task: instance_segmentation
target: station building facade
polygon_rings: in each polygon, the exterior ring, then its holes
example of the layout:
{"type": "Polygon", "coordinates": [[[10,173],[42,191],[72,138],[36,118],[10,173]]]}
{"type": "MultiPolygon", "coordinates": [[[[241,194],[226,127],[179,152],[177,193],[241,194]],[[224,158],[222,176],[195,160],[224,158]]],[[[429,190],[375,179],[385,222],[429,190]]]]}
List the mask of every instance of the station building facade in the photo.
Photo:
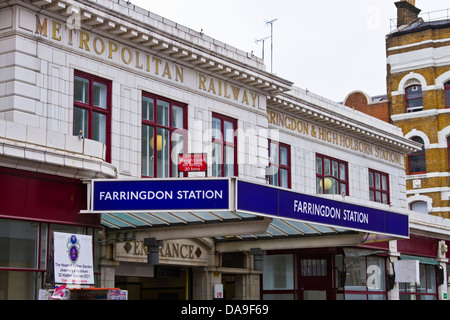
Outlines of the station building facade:
{"type": "MultiPolygon", "coordinates": [[[[52,249],[52,232],[59,231],[93,235],[97,287],[128,289],[130,299],[345,299],[388,299],[417,298],[442,299],[447,292],[447,279],[437,281],[439,269],[446,270],[448,223],[421,217],[408,211],[404,156],[420,150],[420,144],[404,137],[399,128],[296,87],[292,82],[267,72],[261,59],[123,1],[15,1],[0,1],[0,176],[0,237],[3,249],[0,254],[1,299],[35,299],[39,289],[53,284],[48,278],[52,249]],[[323,202],[356,205],[373,213],[390,212],[407,221],[407,233],[373,232],[357,225],[369,219],[364,212],[351,212],[352,227],[278,216],[258,212],[239,212],[233,204],[228,211],[156,211],[101,212],[90,211],[93,181],[157,181],[172,182],[224,179],[236,188],[241,182],[250,184],[257,190],[313,197],[323,202]],[[421,255],[420,277],[426,277],[412,288],[393,278],[395,260],[418,261],[421,255]],[[198,173],[180,172],[177,162],[178,155],[186,153],[206,154],[207,171],[198,173]],[[156,254],[156,260],[149,261],[150,252],[156,254]]],[[[270,205],[258,192],[240,195],[245,203],[270,205]]],[[[321,205],[315,216],[337,215],[321,205]]],[[[295,201],[297,212],[311,210],[295,201]]],[[[206,193],[193,193],[192,197],[208,197],[206,193]]],[[[230,197],[240,194],[232,190],[230,197]]]]}

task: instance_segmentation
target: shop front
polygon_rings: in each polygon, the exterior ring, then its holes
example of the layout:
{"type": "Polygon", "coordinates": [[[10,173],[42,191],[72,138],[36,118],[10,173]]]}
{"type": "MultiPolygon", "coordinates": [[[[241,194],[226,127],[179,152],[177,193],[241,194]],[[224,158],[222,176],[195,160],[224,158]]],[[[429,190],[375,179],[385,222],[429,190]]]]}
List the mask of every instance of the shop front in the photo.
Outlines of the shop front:
{"type": "MultiPolygon", "coordinates": [[[[100,227],[100,216],[96,215],[86,216],[80,216],[79,212],[86,203],[86,186],[79,180],[8,168],[0,167],[0,300],[31,300],[38,299],[40,288],[54,287],[54,279],[49,273],[49,267],[52,267],[53,239],[54,232],[62,232],[93,236],[93,254],[96,258],[98,254],[98,240],[97,233],[100,227]]],[[[97,262],[93,267],[96,278],[99,273],[99,266],[97,262]]]]}
{"type": "Polygon", "coordinates": [[[413,235],[407,239],[386,239],[380,242],[372,242],[362,238],[360,245],[319,248],[313,248],[282,250],[267,250],[264,259],[264,271],[262,283],[262,299],[299,300],[447,300],[448,266],[448,260],[445,256],[447,248],[444,240],[439,242],[438,237],[428,237],[413,235]]]}

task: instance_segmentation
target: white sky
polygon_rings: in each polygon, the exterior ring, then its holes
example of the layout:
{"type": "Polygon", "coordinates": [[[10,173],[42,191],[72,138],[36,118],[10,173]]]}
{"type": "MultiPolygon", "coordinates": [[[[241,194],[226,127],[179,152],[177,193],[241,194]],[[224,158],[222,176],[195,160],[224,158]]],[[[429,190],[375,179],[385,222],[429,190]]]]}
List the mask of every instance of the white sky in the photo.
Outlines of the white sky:
{"type": "MultiPolygon", "coordinates": [[[[147,0],[131,0],[131,3],[196,31],[202,30],[208,36],[247,52],[253,51],[258,57],[262,57],[262,42],[255,41],[270,36],[271,30],[267,21],[278,19],[273,25],[273,72],[279,76],[293,82],[297,86],[309,90],[326,98],[340,102],[352,91],[361,90],[372,96],[386,94],[386,70],[385,37],[390,31],[390,19],[396,18],[395,0],[327,0],[317,1],[295,0],[165,0],[158,1],[147,0]]],[[[449,0],[416,0],[416,6],[422,10],[421,14],[450,8],[449,0]]],[[[267,38],[264,48],[266,70],[271,72],[271,41],[267,38]]]]}

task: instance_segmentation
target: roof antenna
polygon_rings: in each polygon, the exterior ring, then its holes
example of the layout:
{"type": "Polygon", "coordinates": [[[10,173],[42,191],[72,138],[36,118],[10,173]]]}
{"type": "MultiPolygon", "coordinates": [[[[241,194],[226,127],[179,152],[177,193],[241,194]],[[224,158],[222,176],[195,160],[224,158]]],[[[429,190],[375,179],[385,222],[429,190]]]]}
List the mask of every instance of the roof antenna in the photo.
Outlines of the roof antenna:
{"type": "Polygon", "coordinates": [[[271,73],[273,73],[273,23],[277,21],[279,19],[274,19],[270,21],[268,21],[267,20],[266,25],[270,24],[271,26],[271,37],[270,35],[271,39],[271,73]]]}
{"type": "Polygon", "coordinates": [[[265,40],[266,40],[272,36],[269,36],[261,39],[258,39],[254,42],[257,42],[255,43],[262,42],[262,58],[264,61],[265,44],[265,40]]]}

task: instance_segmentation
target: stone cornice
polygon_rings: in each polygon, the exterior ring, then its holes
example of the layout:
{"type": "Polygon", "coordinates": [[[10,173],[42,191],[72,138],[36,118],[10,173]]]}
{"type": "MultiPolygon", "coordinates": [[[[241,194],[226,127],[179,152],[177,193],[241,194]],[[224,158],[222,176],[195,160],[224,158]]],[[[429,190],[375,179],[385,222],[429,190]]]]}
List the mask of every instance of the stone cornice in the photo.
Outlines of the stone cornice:
{"type": "MultiPolygon", "coordinates": [[[[50,0],[12,0],[7,2],[8,5],[21,5],[52,17],[67,20],[73,13],[74,8],[79,8],[79,12],[75,12],[80,15],[82,27],[92,32],[113,34],[115,38],[126,42],[130,42],[137,47],[154,52],[170,61],[176,62],[212,75],[250,87],[269,95],[276,95],[290,90],[293,83],[264,70],[265,67],[261,60],[249,54],[182,26],[122,0],[111,1],[107,0],[90,1],[84,0],[75,1],[71,0],[60,1],[50,0]]],[[[0,7],[5,7],[4,0],[0,2],[0,7]]]]}
{"type": "Polygon", "coordinates": [[[392,125],[337,103],[298,88],[293,89],[294,94],[283,94],[277,97],[268,97],[267,108],[275,108],[293,115],[301,119],[308,120],[323,125],[323,126],[355,137],[364,141],[366,141],[400,153],[407,154],[422,149],[420,145],[411,140],[404,138],[400,129],[392,125]]]}

